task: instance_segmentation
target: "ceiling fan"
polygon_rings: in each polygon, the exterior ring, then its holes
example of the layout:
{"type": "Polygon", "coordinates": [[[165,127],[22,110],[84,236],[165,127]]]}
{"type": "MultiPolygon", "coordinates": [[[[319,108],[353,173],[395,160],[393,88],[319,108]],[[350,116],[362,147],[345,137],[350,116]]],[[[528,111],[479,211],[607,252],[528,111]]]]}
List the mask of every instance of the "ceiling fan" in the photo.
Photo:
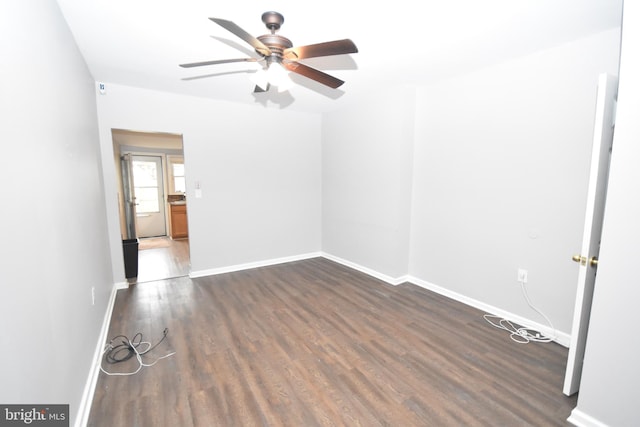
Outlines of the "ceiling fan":
{"type": "Polygon", "coordinates": [[[259,62],[264,61],[263,72],[257,76],[255,92],[263,92],[268,91],[271,83],[278,86],[273,77],[268,75],[285,70],[301,75],[334,89],[342,85],[344,81],[297,61],[302,59],[356,53],[358,52],[356,45],[349,39],[338,40],[309,45],[294,47],[290,40],[276,33],[284,22],[284,18],[282,14],[273,11],[269,11],[262,14],[262,20],[271,33],[255,37],[251,35],[234,23],[225,19],[213,18],[208,18],[232,33],[250,45],[260,57],[256,58],[252,57],[244,58],[215,60],[183,64],[179,67],[188,68],[236,62],[259,62]]]}

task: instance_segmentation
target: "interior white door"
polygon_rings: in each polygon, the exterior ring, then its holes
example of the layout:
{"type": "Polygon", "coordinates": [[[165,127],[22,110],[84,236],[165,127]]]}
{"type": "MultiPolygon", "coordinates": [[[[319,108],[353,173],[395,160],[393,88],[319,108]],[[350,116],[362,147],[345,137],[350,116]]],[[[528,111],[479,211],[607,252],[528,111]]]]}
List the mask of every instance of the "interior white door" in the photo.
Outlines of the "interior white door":
{"type": "Polygon", "coordinates": [[[582,370],[584,354],[596,276],[605,205],[611,150],[613,139],[616,100],[618,83],[617,78],[603,73],[599,78],[596,106],[596,111],[589,182],[581,253],[573,256],[573,260],[579,263],[579,271],[578,282],[565,379],[563,393],[570,396],[578,391],[582,370]]]}
{"type": "Polygon", "coordinates": [[[136,223],[137,235],[141,238],[147,237],[166,236],[166,231],[165,208],[166,204],[164,200],[164,186],[162,160],[161,156],[150,156],[132,155],[132,170],[136,208],[136,223]]]}

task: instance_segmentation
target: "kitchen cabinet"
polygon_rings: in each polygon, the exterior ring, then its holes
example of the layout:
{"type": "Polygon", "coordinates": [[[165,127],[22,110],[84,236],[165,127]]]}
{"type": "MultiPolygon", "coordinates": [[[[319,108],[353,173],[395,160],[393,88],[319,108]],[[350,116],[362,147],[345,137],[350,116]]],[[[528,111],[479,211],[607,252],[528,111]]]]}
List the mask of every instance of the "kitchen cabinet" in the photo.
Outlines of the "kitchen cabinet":
{"type": "Polygon", "coordinates": [[[170,204],[170,223],[171,239],[188,238],[187,208],[185,203],[174,203],[176,202],[170,204]]]}

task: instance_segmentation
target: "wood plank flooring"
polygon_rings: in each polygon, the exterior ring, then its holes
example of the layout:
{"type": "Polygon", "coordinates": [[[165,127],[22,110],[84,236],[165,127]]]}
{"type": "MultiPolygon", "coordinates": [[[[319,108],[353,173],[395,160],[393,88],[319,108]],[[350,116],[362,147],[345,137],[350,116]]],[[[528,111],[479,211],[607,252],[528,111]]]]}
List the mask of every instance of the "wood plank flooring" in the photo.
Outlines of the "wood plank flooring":
{"type": "MultiPolygon", "coordinates": [[[[168,337],[144,359],[148,363],[174,350],[176,354],[132,376],[117,377],[100,374],[90,416],[89,426],[474,426],[564,426],[577,397],[567,398],[561,393],[567,350],[556,344],[518,344],[483,320],[481,312],[411,284],[392,286],[323,258],[315,259],[195,279],[183,278],[141,284],[118,291],[109,336],[143,334],[146,341],[158,342],[165,327],[169,329],[168,337]]],[[[134,359],[117,365],[102,364],[107,370],[132,371],[138,366],[134,359]]]]}
{"type": "Polygon", "coordinates": [[[139,239],[138,266],[138,274],[137,278],[128,279],[129,283],[140,283],[178,277],[188,275],[190,271],[190,260],[188,239],[182,239],[174,240],[167,237],[139,239]]]}

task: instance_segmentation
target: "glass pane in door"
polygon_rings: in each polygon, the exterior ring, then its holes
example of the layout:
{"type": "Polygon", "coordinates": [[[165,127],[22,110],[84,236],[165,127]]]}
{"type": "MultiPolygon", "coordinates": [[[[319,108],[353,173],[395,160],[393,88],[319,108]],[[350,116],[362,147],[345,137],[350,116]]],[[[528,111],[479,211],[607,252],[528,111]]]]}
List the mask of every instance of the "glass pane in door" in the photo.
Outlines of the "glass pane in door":
{"type": "Polygon", "coordinates": [[[137,213],[154,213],[159,211],[158,188],[158,183],[157,162],[133,160],[134,190],[137,204],[137,213]]]}

